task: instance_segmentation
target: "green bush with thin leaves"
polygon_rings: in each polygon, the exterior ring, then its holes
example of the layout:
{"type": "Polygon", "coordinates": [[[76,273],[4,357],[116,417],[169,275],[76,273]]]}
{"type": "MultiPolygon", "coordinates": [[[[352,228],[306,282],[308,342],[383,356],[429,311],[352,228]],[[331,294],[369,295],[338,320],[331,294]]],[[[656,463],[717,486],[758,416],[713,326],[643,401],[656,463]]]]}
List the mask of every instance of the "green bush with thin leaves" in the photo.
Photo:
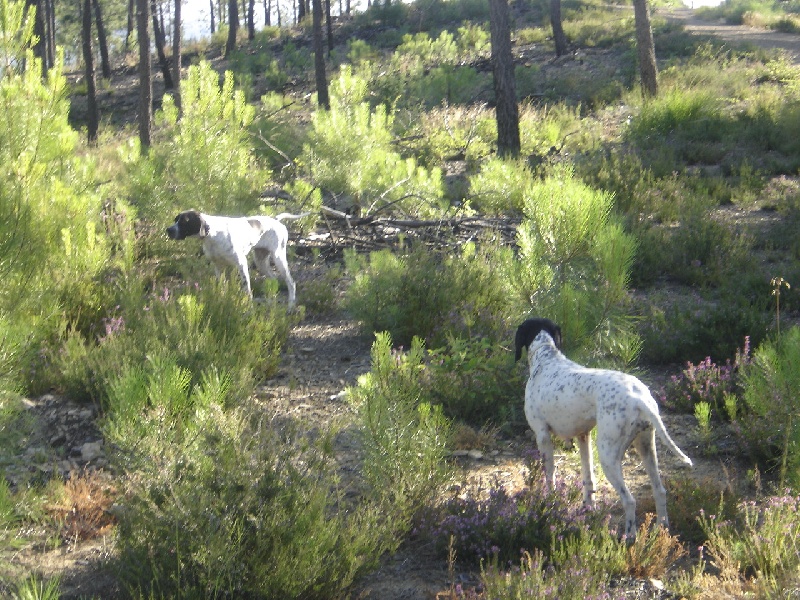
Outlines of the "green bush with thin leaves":
{"type": "Polygon", "coordinates": [[[525,217],[518,229],[517,240],[519,251],[518,261],[506,264],[506,277],[513,289],[516,302],[534,314],[551,318],[561,325],[568,348],[582,348],[589,358],[610,360],[627,364],[635,359],[639,350],[639,340],[625,314],[630,271],[637,243],[611,214],[613,199],[610,194],[591,188],[575,178],[570,168],[557,168],[545,179],[535,179],[524,165],[517,165],[516,182],[522,187],[515,190],[520,196],[525,217]]]}
{"type": "Polygon", "coordinates": [[[340,595],[364,569],[373,565],[384,551],[395,549],[399,538],[396,524],[385,511],[367,503],[348,510],[340,510],[346,500],[330,455],[327,435],[317,442],[303,435],[294,423],[271,423],[259,407],[247,401],[229,409],[229,380],[215,369],[192,374],[166,356],[141,369],[133,367],[123,371],[112,383],[104,434],[115,449],[114,462],[129,474],[118,527],[119,573],[124,586],[134,595],[169,597],[213,597],[231,595],[267,598],[328,598],[340,595]]]}
{"type": "Polygon", "coordinates": [[[446,478],[448,474],[444,460],[448,452],[449,423],[439,408],[428,401],[423,375],[425,355],[424,343],[415,337],[408,352],[393,350],[391,336],[384,332],[377,334],[371,350],[372,367],[370,372],[360,377],[357,386],[348,389],[349,398],[358,411],[364,450],[364,477],[381,501],[398,508],[394,518],[403,519],[407,527],[414,514],[446,478]]]}
{"type": "Polygon", "coordinates": [[[95,339],[87,339],[78,335],[68,336],[63,347],[53,359],[60,376],[54,383],[73,398],[92,399],[103,402],[108,398],[109,384],[116,374],[151,361],[154,356],[168,356],[195,378],[204,370],[213,368],[229,376],[235,399],[249,394],[255,381],[268,377],[277,369],[280,351],[288,334],[290,322],[284,307],[273,298],[257,304],[241,292],[239,282],[213,279],[206,284],[172,290],[167,287],[154,294],[146,295],[136,282],[131,282],[126,294],[119,298],[119,310],[105,319],[102,330],[95,339]]]}
{"type": "Polygon", "coordinates": [[[778,473],[781,485],[789,485],[795,490],[800,489],[800,369],[800,327],[792,327],[777,338],[765,341],[753,353],[753,359],[742,372],[742,398],[746,411],[737,422],[746,446],[753,457],[764,468],[778,473]]]}
{"type": "Polygon", "coordinates": [[[439,168],[425,169],[413,157],[403,156],[392,146],[394,114],[383,105],[371,107],[367,100],[367,82],[344,67],[338,77],[330,86],[331,110],[318,110],[313,114],[312,128],[299,160],[307,171],[314,184],[345,199],[356,212],[366,215],[378,213],[412,215],[425,218],[440,216],[446,207],[443,199],[442,176],[439,168]]]}
{"type": "Polygon", "coordinates": [[[40,347],[54,342],[68,329],[86,332],[104,315],[113,292],[106,282],[112,273],[128,270],[133,262],[133,237],[129,214],[123,201],[104,203],[92,158],[79,156],[78,133],[69,126],[69,103],[61,53],[43,79],[42,65],[30,48],[33,32],[33,18],[23,2],[1,1],[0,37],[3,41],[3,74],[0,78],[0,100],[5,120],[0,136],[0,277],[3,283],[0,293],[0,356],[15,357],[14,384],[20,388],[36,389],[36,369],[41,366],[40,347]]]}
{"type": "MultiPolygon", "coordinates": [[[[210,214],[245,214],[258,208],[258,193],[269,175],[267,169],[256,162],[248,130],[254,118],[255,108],[247,103],[243,91],[235,90],[233,72],[226,72],[221,85],[217,73],[207,61],[190,67],[181,83],[180,112],[171,95],[164,96],[163,111],[156,118],[162,126],[147,157],[140,157],[136,148],[124,159],[128,162],[130,192],[143,218],[159,223],[170,221],[179,210],[194,208],[210,214]]],[[[157,234],[164,235],[160,227],[157,234]]]]}
{"type": "Polygon", "coordinates": [[[489,245],[484,248],[476,244],[466,244],[459,254],[452,255],[420,246],[407,253],[395,253],[385,249],[367,254],[346,253],[346,265],[353,278],[345,299],[345,307],[360,322],[365,330],[375,332],[388,331],[397,344],[408,346],[414,336],[422,337],[430,347],[436,348],[446,343],[448,336],[482,337],[497,341],[506,333],[509,305],[499,270],[493,262],[498,254],[509,254],[508,250],[495,249],[489,245]]]}

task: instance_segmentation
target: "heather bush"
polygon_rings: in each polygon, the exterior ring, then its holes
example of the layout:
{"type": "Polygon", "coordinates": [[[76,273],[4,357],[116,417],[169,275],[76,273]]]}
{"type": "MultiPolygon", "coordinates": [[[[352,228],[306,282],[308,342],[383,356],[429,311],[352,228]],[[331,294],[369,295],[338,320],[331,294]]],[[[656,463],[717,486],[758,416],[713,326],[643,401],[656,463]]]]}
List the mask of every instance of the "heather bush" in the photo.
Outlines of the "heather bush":
{"type": "Polygon", "coordinates": [[[582,492],[579,486],[559,478],[556,487],[550,491],[545,483],[543,465],[538,453],[534,452],[527,457],[526,463],[529,469],[528,488],[517,492],[508,492],[502,485],[494,484],[487,490],[480,490],[466,496],[456,493],[438,506],[425,512],[415,529],[419,535],[436,543],[443,555],[451,544],[460,560],[476,564],[485,559],[494,558],[500,564],[518,560],[521,550],[531,552],[539,550],[549,554],[558,540],[577,535],[586,525],[602,520],[599,512],[588,511],[581,503],[582,492]]]}
{"type": "Polygon", "coordinates": [[[482,568],[482,580],[487,598],[502,600],[507,599],[538,598],[556,597],[565,600],[597,600],[613,598],[609,572],[602,570],[594,571],[586,568],[584,564],[585,555],[572,555],[558,568],[554,568],[540,550],[532,553],[525,552],[520,560],[519,565],[507,570],[502,568],[495,560],[482,568]]]}
{"type": "Polygon", "coordinates": [[[743,392],[742,397],[745,410],[737,422],[745,446],[756,461],[765,469],[775,471],[779,474],[781,485],[789,485],[796,489],[800,486],[800,419],[798,415],[798,404],[800,397],[800,371],[796,368],[800,361],[800,328],[792,327],[778,338],[766,341],[754,351],[752,360],[742,374],[743,392]]]}
{"type": "Polygon", "coordinates": [[[712,564],[724,574],[738,574],[742,578],[755,577],[762,581],[761,585],[773,593],[784,588],[784,583],[796,583],[800,557],[800,497],[786,496],[771,496],[757,502],[750,501],[739,503],[735,516],[727,519],[712,513],[700,512],[699,521],[707,538],[705,551],[712,564]]]}
{"type": "Polygon", "coordinates": [[[229,378],[233,397],[240,398],[247,395],[254,381],[270,376],[277,368],[280,350],[288,334],[290,320],[284,308],[272,298],[256,305],[242,293],[238,282],[213,279],[205,285],[174,289],[166,287],[157,293],[148,295],[133,283],[125,296],[120,298],[118,310],[107,317],[94,338],[87,338],[75,334],[68,337],[64,346],[52,359],[61,376],[58,386],[72,397],[104,401],[108,396],[108,384],[118,373],[136,366],[148,365],[155,357],[171,357],[179,367],[189,374],[193,385],[204,370],[214,368],[229,378]]]}
{"type": "Polygon", "coordinates": [[[429,348],[437,348],[445,344],[449,336],[483,337],[496,341],[506,334],[506,323],[509,307],[505,284],[500,277],[495,260],[503,251],[494,252],[491,246],[483,248],[475,244],[466,244],[459,255],[449,255],[419,245],[406,254],[394,253],[388,250],[374,252],[367,256],[349,253],[345,257],[346,268],[353,278],[345,300],[345,306],[367,331],[389,331],[396,344],[407,346],[414,336],[423,336],[429,348]]]}
{"type": "Polygon", "coordinates": [[[199,597],[235,596],[297,598],[338,596],[385,551],[395,549],[402,530],[387,507],[364,503],[347,511],[340,509],[344,498],[327,451],[327,434],[316,442],[298,433],[292,422],[269,423],[260,408],[246,402],[228,410],[228,383],[212,370],[202,373],[199,384],[191,387],[189,375],[173,362],[160,371],[145,375],[134,368],[123,371],[111,385],[114,399],[103,430],[115,451],[114,463],[128,474],[117,531],[118,571],[124,587],[133,595],[199,597]]]}
{"type": "Polygon", "coordinates": [[[708,404],[715,418],[720,419],[735,420],[736,414],[737,396],[741,391],[739,376],[751,361],[749,337],[746,337],[742,348],[737,351],[733,360],[727,359],[724,365],[717,365],[709,356],[696,365],[688,361],[680,375],[673,375],[666,386],[663,402],[672,409],[691,414],[699,403],[704,402],[708,404]]]}

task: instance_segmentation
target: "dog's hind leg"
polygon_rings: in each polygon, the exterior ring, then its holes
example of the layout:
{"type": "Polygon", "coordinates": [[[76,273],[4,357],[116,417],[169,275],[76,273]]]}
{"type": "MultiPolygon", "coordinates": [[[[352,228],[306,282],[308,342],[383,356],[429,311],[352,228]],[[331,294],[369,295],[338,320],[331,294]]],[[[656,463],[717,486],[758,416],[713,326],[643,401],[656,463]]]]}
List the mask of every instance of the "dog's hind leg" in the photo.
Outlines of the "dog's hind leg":
{"type": "Polygon", "coordinates": [[[641,458],[645,469],[650,479],[655,503],[658,522],[665,528],[669,527],[667,512],[666,497],[666,490],[659,474],[657,452],[655,442],[655,431],[650,428],[642,432],[634,439],[634,447],[641,458]]]}
{"type": "Polygon", "coordinates": [[[598,433],[598,448],[600,460],[606,478],[619,495],[625,516],[625,524],[624,533],[629,540],[635,538],[636,532],[636,525],[635,516],[636,502],[624,481],[622,471],[622,461],[627,445],[612,444],[608,443],[604,444],[600,433],[598,433]]]}
{"type": "Polygon", "coordinates": [[[595,497],[596,483],[594,473],[592,450],[591,431],[577,437],[581,460],[581,469],[583,484],[584,504],[592,508],[595,506],[595,497]]]}

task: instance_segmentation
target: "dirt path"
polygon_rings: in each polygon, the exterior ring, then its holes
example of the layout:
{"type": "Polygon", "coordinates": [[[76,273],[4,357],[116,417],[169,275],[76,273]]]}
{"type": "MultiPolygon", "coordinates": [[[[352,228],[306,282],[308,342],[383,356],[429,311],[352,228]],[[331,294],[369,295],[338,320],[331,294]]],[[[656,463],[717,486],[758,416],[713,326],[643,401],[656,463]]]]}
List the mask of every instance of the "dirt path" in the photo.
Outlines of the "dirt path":
{"type": "Polygon", "coordinates": [[[696,17],[694,11],[688,8],[655,11],[669,19],[674,19],[682,22],[688,32],[698,36],[713,36],[722,40],[738,44],[749,44],[764,48],[775,48],[784,50],[795,64],[800,64],[800,35],[780,32],[741,25],[731,25],[718,21],[707,21],[696,17]]]}

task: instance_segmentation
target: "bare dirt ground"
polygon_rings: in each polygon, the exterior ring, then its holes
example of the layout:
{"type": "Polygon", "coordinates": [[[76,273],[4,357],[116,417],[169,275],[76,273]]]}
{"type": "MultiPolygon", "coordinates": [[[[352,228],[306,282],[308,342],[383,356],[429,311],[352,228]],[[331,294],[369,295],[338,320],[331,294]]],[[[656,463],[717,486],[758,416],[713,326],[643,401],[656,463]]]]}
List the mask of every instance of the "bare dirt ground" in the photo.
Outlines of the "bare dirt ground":
{"type": "MultiPolygon", "coordinates": [[[[342,395],[343,390],[369,369],[370,339],[359,334],[356,324],[338,313],[307,319],[292,330],[278,374],[259,388],[258,395],[266,411],[322,424],[347,415],[351,409],[342,395]]],[[[18,550],[2,551],[3,575],[11,577],[34,571],[45,578],[61,576],[62,598],[113,598],[121,593],[113,573],[105,566],[114,553],[113,534],[76,544],[44,542],[18,550]]],[[[411,545],[384,559],[381,567],[358,584],[353,596],[357,598],[389,600],[431,599],[454,583],[470,586],[477,581],[477,573],[457,567],[449,573],[447,563],[433,557],[429,548],[411,545]]],[[[462,480],[474,486],[499,481],[510,490],[520,489],[524,480],[522,452],[533,443],[523,430],[516,436],[498,440],[473,455],[456,458],[462,480]]],[[[742,465],[736,463],[734,448],[708,459],[704,454],[704,443],[698,433],[692,416],[664,414],[664,420],[675,441],[696,462],[690,476],[722,489],[731,485],[747,488],[742,465]]],[[[691,9],[669,11],[669,17],[683,20],[689,31],[698,35],[712,35],[725,40],[786,50],[795,62],[800,61],[800,37],[745,27],[704,22],[694,18],[691,9]]],[[[646,506],[650,497],[649,482],[635,454],[629,453],[624,465],[626,479],[640,505],[646,506]]],[[[663,447],[659,447],[662,472],[666,478],[686,473],[663,447]]],[[[563,451],[557,455],[558,469],[575,471],[579,468],[575,452],[563,451]]],[[[643,586],[627,597],[636,598],[665,597],[654,589],[643,586]]],[[[641,378],[656,389],[665,381],[665,373],[649,373],[641,378]]],[[[616,502],[616,495],[601,476],[598,495],[616,502]]],[[[307,260],[293,266],[294,270],[313,278],[313,265],[307,260]]],[[[723,435],[717,442],[723,448],[731,445],[723,435]]],[[[349,450],[344,439],[339,450],[346,455],[349,450]]],[[[32,530],[25,534],[35,538],[42,533],[32,530]]]]}
{"type": "Polygon", "coordinates": [[[730,25],[723,22],[707,21],[697,18],[691,8],[684,8],[659,11],[655,13],[671,19],[681,20],[687,31],[697,36],[710,36],[737,44],[748,44],[758,47],[784,50],[794,63],[800,62],[800,36],[788,33],[784,33],[742,25],[730,25]]]}

